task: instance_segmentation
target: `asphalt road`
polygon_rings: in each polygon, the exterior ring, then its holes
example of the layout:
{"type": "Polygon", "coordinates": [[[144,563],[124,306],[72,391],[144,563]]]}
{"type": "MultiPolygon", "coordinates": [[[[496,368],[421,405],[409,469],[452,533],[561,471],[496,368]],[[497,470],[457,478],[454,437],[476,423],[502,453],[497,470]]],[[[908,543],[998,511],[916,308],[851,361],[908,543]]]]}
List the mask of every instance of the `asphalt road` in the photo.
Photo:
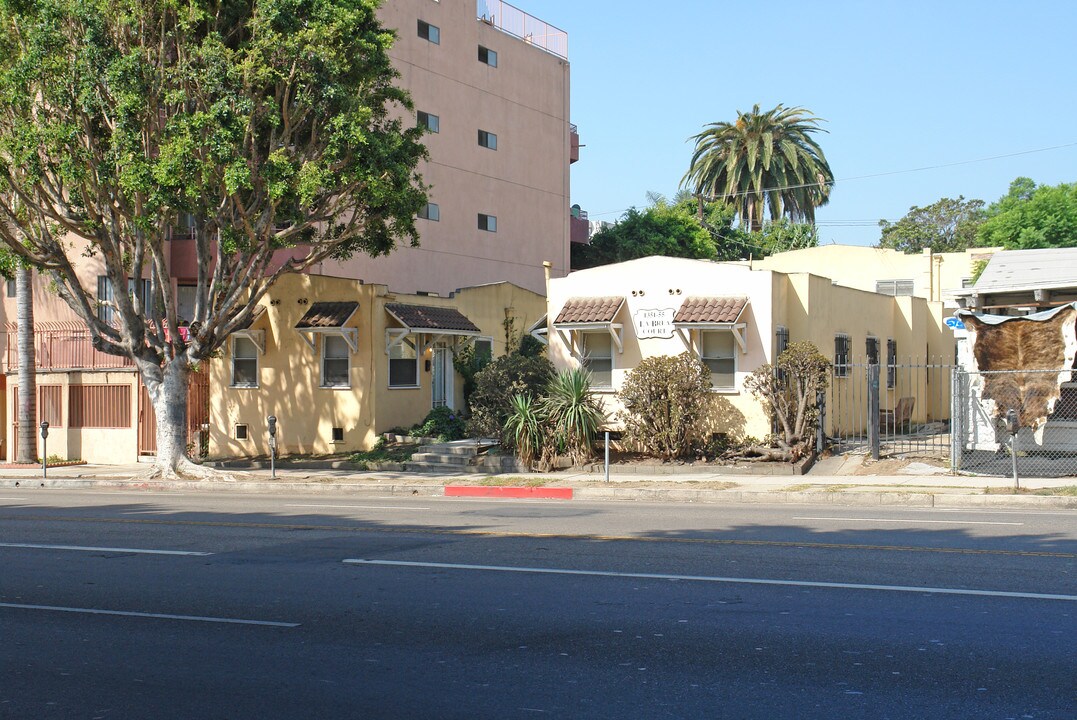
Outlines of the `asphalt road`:
{"type": "Polygon", "coordinates": [[[1061,718],[1077,718],[1077,513],[856,508],[846,507],[491,501],[338,495],[265,496],[27,489],[0,491],[0,718],[1061,718]]]}

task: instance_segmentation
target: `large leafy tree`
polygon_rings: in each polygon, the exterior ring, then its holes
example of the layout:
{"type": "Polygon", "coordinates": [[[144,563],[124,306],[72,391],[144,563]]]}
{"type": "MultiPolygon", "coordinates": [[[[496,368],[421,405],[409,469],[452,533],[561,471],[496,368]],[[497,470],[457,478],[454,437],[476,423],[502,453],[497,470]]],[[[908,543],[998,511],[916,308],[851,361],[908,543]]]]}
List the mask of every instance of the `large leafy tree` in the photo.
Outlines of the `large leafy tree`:
{"type": "Polygon", "coordinates": [[[978,245],[977,232],[986,215],[983,201],[976,199],[966,200],[962,195],[956,199],[943,198],[925,207],[912,206],[905,216],[894,222],[880,220],[881,235],[878,247],[893,249],[908,253],[918,253],[928,248],[936,252],[959,252],[978,245]]]}
{"type": "Polygon", "coordinates": [[[785,217],[793,221],[814,222],[815,208],[827,203],[834,177],[822,149],[814,138],[816,132],[826,132],[819,127],[820,119],[804,108],[779,106],[762,113],[758,104],[748,113],[739,112],[735,122],[711,122],[701,134],[691,137],[695,145],[689,169],[681,184],[703,198],[727,202],[736,208],[742,227],[757,231],[761,229],[765,215],[773,219],[785,217]]]}
{"type": "Polygon", "coordinates": [[[986,246],[1001,246],[1011,249],[1026,249],[1060,247],[1077,247],[1077,183],[1048,186],[1038,186],[1028,178],[1021,177],[1014,180],[1007,194],[988,208],[987,218],[979,228],[977,236],[979,243],[986,246]]]}
{"type": "Polygon", "coordinates": [[[0,238],[17,255],[46,272],[60,296],[85,322],[97,349],[133,359],[153,402],[158,427],[156,474],[206,474],[185,457],[186,395],[190,370],[220,349],[231,332],[248,321],[267,288],[281,273],[300,271],[326,258],[390,252],[398,239],[417,240],[413,219],[425,201],[425,189],[414,168],[425,153],[418,130],[400,121],[411,101],[396,85],[387,52],[394,36],[376,20],[378,0],[0,0],[0,238]],[[175,288],[169,276],[168,234],[180,215],[189,216],[199,265],[193,322],[181,333],[175,288]],[[82,252],[98,257],[113,288],[112,299],[97,297],[97,287],[85,287],[76,272],[82,252]],[[123,292],[130,278],[151,279],[151,298],[123,292]],[[100,319],[98,308],[112,306],[113,323],[100,319]],[[281,265],[279,250],[288,248],[290,259],[281,265]]]}

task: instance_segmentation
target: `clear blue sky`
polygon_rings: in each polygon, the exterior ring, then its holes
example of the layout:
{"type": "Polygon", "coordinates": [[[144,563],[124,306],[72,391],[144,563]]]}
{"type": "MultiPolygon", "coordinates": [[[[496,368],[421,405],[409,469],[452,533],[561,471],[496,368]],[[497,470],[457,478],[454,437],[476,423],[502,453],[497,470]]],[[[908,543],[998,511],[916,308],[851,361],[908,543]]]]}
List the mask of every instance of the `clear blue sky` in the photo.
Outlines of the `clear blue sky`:
{"type": "Polygon", "coordinates": [[[1028,176],[1041,185],[1077,181],[1077,1],[1016,1],[734,2],[711,0],[652,2],[597,0],[514,0],[519,8],[568,32],[571,67],[571,114],[581,133],[581,160],[572,167],[572,199],[597,219],[616,220],[629,206],[646,207],[648,190],[673,196],[686,169],[693,146],[686,140],[712,121],[731,121],[758,102],[763,110],[779,104],[805,107],[827,121],[818,137],[837,180],[830,203],[816,214],[822,243],[877,244],[879,219],[900,219],[912,205],[927,205],[944,196],[997,200],[1017,176],[1028,176]],[[958,165],[915,172],[900,171],[950,164],[958,165]]]}

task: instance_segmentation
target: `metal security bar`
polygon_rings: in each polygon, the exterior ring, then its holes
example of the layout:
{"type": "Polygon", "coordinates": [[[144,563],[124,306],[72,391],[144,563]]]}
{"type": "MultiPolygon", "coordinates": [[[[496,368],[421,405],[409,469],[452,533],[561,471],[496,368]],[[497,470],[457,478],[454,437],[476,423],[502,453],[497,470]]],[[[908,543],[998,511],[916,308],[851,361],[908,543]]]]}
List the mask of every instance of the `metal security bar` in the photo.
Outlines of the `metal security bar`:
{"type": "Polygon", "coordinates": [[[899,365],[893,357],[893,362],[879,363],[852,361],[835,366],[827,393],[824,428],[832,450],[837,453],[863,453],[875,457],[917,457],[944,461],[950,456],[951,380],[953,365],[948,363],[909,359],[899,365]]]}
{"type": "Polygon", "coordinates": [[[951,453],[951,468],[957,472],[1008,477],[1016,471],[1018,477],[1060,477],[1077,476],[1077,373],[1073,369],[969,372],[957,368],[952,375],[954,431],[951,453]],[[1031,429],[1045,420],[1037,433],[1031,429]]]}

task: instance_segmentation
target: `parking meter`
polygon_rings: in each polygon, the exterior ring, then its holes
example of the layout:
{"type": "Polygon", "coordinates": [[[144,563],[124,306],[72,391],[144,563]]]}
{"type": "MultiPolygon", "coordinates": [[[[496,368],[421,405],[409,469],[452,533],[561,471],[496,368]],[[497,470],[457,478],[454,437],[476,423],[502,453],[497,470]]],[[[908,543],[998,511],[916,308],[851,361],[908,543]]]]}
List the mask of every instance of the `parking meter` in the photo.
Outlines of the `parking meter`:
{"type": "Polygon", "coordinates": [[[1018,422],[1018,412],[1014,409],[1009,409],[1006,414],[1006,424],[1008,432],[1012,435],[1016,435],[1019,429],[1018,422]]]}
{"type": "Polygon", "coordinates": [[[1011,434],[1011,458],[1015,493],[1019,488],[1019,483],[1017,465],[1017,456],[1018,452],[1017,443],[1017,435],[1019,428],[1018,412],[1014,409],[1008,409],[1005,420],[1008,432],[1011,434]]]}
{"type": "Polygon", "coordinates": [[[49,423],[43,420],[40,424],[40,432],[42,440],[42,464],[43,478],[47,476],[47,442],[49,423]]]}
{"type": "Polygon", "coordinates": [[[273,414],[267,417],[269,437],[269,445],[271,452],[271,477],[275,479],[275,453],[277,446],[276,433],[277,435],[277,418],[273,414]]]}

